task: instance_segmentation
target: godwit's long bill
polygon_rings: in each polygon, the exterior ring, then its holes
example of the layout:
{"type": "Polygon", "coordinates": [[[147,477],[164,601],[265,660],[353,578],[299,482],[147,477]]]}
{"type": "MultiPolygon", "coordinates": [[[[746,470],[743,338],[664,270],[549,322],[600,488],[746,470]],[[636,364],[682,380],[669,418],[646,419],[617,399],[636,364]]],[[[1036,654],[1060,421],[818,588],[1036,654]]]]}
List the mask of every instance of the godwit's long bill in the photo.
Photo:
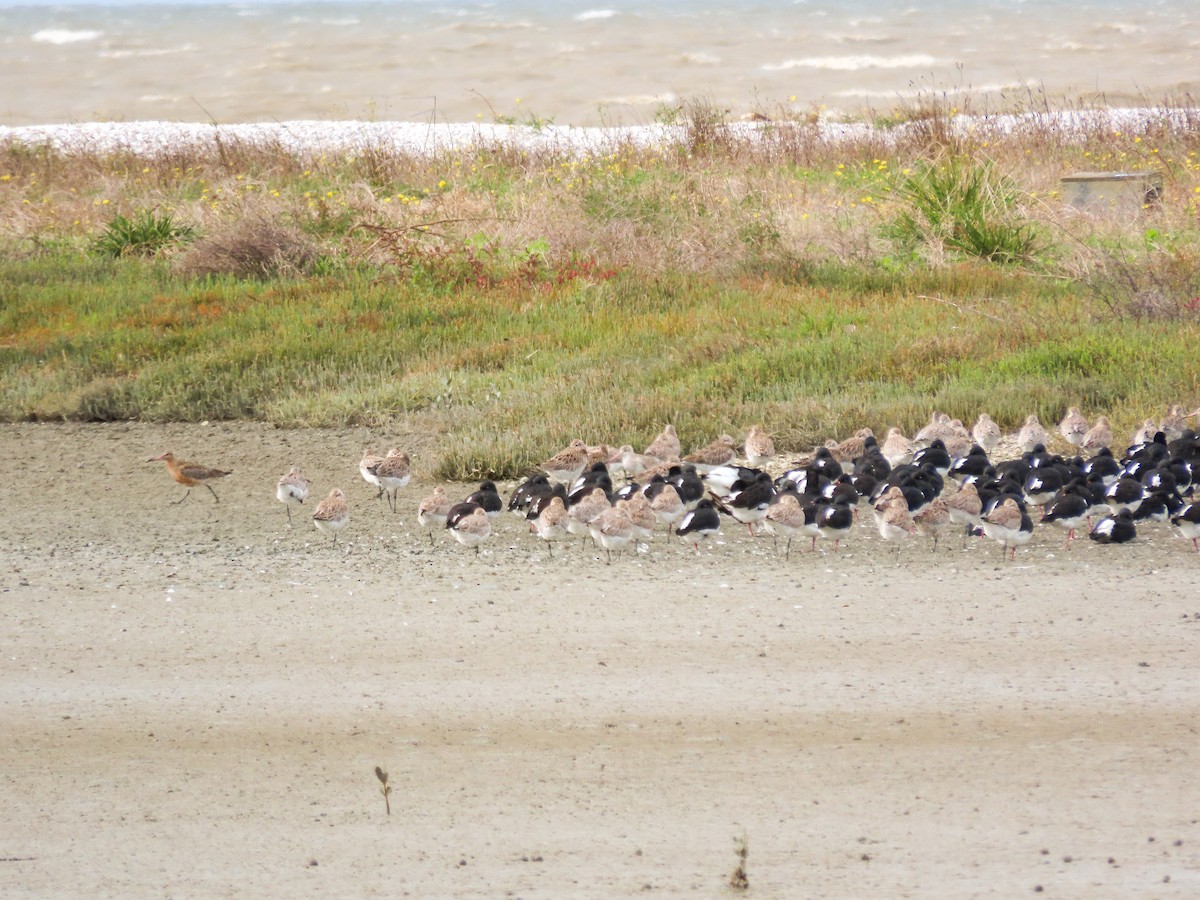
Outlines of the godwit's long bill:
{"type": "Polygon", "coordinates": [[[227,477],[233,472],[208,467],[194,463],[176,460],[171,450],[152,458],[146,462],[165,461],[173,480],[189,489],[179,501],[171,501],[175,504],[182,503],[189,496],[192,487],[202,485],[209,489],[219,504],[219,497],[208,482],[227,477]]]}

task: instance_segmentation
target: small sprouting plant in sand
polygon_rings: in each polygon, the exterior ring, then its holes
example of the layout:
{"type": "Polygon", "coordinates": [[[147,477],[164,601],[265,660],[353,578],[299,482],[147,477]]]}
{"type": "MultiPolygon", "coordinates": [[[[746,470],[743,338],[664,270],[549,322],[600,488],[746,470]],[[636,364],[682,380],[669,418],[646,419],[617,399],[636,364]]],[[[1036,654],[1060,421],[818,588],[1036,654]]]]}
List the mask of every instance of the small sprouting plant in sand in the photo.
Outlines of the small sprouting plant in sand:
{"type": "Polygon", "coordinates": [[[386,814],[390,816],[390,796],[391,788],[388,782],[388,774],[377,765],[374,770],[377,778],[381,784],[381,793],[385,800],[386,814]]]}
{"type": "Polygon", "coordinates": [[[729,886],[735,890],[743,891],[749,889],[749,883],[746,868],[748,853],[748,839],[744,833],[740,836],[734,838],[735,854],[737,861],[736,865],[729,878],[729,886]]]}

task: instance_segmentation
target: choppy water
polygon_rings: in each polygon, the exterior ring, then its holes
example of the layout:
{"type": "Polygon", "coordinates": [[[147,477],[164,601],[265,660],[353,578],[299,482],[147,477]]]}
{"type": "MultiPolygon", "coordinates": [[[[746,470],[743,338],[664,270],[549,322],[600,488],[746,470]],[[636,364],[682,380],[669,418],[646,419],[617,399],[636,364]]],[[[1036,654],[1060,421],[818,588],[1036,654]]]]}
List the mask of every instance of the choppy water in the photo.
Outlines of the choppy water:
{"type": "Polygon", "coordinates": [[[466,122],[504,117],[579,125],[648,123],[678,99],[703,97],[740,115],[757,108],[773,114],[780,106],[887,109],[903,96],[946,91],[1023,96],[1030,91],[1070,97],[1104,95],[1113,103],[1152,102],[1200,91],[1200,4],[1194,0],[1158,0],[1139,5],[1115,0],[1003,0],[740,2],[733,0],[612,0],[605,2],[530,0],[448,3],[425,0],[230,3],[170,2],[139,6],[100,2],[19,5],[0,0],[0,125],[103,120],[152,120],[243,122],[301,119],[363,119],[466,122]]]}

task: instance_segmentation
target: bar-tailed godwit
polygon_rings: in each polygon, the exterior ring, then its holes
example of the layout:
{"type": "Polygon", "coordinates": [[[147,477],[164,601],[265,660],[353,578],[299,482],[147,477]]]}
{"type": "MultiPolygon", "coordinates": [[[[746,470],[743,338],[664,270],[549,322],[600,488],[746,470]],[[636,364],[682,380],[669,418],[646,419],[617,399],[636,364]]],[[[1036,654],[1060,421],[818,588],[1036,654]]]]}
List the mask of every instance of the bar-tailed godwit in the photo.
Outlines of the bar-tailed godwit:
{"type": "Polygon", "coordinates": [[[391,509],[395,514],[397,507],[397,497],[398,491],[408,485],[411,479],[411,462],[408,454],[392,447],[388,452],[387,456],[382,460],[371,470],[384,494],[387,498],[391,509]]]}
{"type": "Polygon", "coordinates": [[[444,488],[439,485],[434,487],[432,493],[423,499],[419,505],[417,517],[419,524],[429,530],[430,541],[433,545],[433,530],[445,527],[449,511],[453,505],[444,488]]]}
{"type": "Polygon", "coordinates": [[[1012,496],[1007,496],[989,512],[982,516],[981,521],[984,534],[990,538],[1002,543],[1002,556],[1015,559],[1016,547],[1028,543],[1032,535],[1032,520],[1021,508],[1012,496]]]}
{"type": "Polygon", "coordinates": [[[644,450],[644,455],[652,456],[662,461],[671,461],[679,458],[681,451],[681,444],[673,424],[667,423],[661,431],[644,450]]]}
{"type": "Polygon", "coordinates": [[[893,426],[889,428],[880,449],[882,454],[892,467],[911,463],[916,448],[913,442],[904,436],[903,432],[897,427],[893,426]]]}
{"type": "Polygon", "coordinates": [[[1084,449],[1094,451],[1109,447],[1113,440],[1113,432],[1108,417],[1100,414],[1093,425],[1086,433],[1080,446],[1084,449]]]}
{"type": "Polygon", "coordinates": [[[313,522],[318,531],[332,535],[332,544],[336,545],[337,533],[348,524],[350,517],[350,512],[343,490],[334,488],[329,495],[319,503],[313,515],[313,522]]]}
{"type": "Polygon", "coordinates": [[[1030,414],[1018,433],[1017,442],[1020,449],[1023,453],[1029,453],[1039,444],[1045,446],[1048,442],[1048,434],[1036,414],[1030,414]]]}
{"type": "Polygon", "coordinates": [[[684,457],[683,462],[692,464],[698,473],[705,473],[716,467],[727,465],[736,456],[735,442],[731,435],[726,434],[719,437],[704,447],[684,457]]]}
{"type": "Polygon", "coordinates": [[[384,457],[380,456],[372,448],[365,448],[358,467],[363,480],[377,489],[377,498],[382,497],[383,493],[383,488],[374,470],[382,462],[384,457]]]}
{"type": "Polygon", "coordinates": [[[932,538],[934,552],[936,552],[940,534],[951,521],[949,509],[943,500],[935,498],[914,516],[913,520],[917,527],[918,531],[932,538]]]}
{"type": "Polygon", "coordinates": [[[778,493],[765,512],[766,526],[774,533],[786,539],[785,552],[785,562],[790,558],[790,547],[794,539],[801,537],[811,537],[813,549],[819,533],[816,522],[817,507],[810,502],[802,504],[799,497],[795,492],[790,490],[778,493]]]}
{"type": "Polygon", "coordinates": [[[164,461],[173,479],[178,483],[188,488],[184,496],[177,501],[171,501],[175,504],[182,503],[189,496],[192,487],[202,485],[210,490],[215,500],[219,504],[219,497],[208,482],[217,480],[230,476],[232,472],[208,467],[190,462],[176,460],[171,450],[157,456],[146,461],[164,461]]]}
{"type": "Polygon", "coordinates": [[[1076,447],[1081,446],[1090,428],[1089,424],[1079,408],[1071,406],[1058,425],[1060,433],[1068,443],[1076,447]]]}
{"type": "Polygon", "coordinates": [[[557,495],[549,495],[549,499],[545,502],[540,504],[536,511],[531,508],[529,514],[531,525],[540,539],[546,542],[549,554],[553,555],[552,546],[554,542],[565,540],[568,534],[566,524],[568,516],[565,504],[561,496],[557,495]]]}
{"type": "Polygon", "coordinates": [[[748,431],[743,444],[744,457],[751,467],[759,467],[765,465],[775,454],[775,448],[773,440],[760,425],[752,425],[748,431]]]}
{"type": "Polygon", "coordinates": [[[630,444],[626,444],[621,446],[607,462],[610,471],[621,472],[628,478],[635,478],[660,462],[656,457],[637,453],[630,444]]]}
{"type": "Polygon", "coordinates": [[[279,479],[276,488],[276,496],[279,501],[285,504],[288,516],[288,524],[291,525],[291,506],[303,504],[308,495],[308,484],[299,467],[293,466],[286,474],[279,479]]]}
{"type": "Polygon", "coordinates": [[[472,512],[452,522],[448,520],[447,528],[457,542],[466,547],[473,547],[478,556],[481,544],[492,534],[491,521],[482,507],[476,506],[472,512]]]}
{"type": "Polygon", "coordinates": [[[587,445],[581,439],[573,439],[569,446],[542,463],[540,468],[550,478],[569,485],[580,476],[588,465],[589,457],[587,445]]]}
{"type": "Polygon", "coordinates": [[[987,413],[983,412],[979,416],[972,429],[972,439],[978,444],[989,454],[993,452],[1002,438],[1002,433],[1000,428],[987,413]]]}
{"type": "Polygon", "coordinates": [[[634,525],[623,502],[604,510],[589,523],[589,530],[593,538],[606,550],[607,562],[611,565],[611,555],[613,550],[620,552],[634,540],[634,525]]]}

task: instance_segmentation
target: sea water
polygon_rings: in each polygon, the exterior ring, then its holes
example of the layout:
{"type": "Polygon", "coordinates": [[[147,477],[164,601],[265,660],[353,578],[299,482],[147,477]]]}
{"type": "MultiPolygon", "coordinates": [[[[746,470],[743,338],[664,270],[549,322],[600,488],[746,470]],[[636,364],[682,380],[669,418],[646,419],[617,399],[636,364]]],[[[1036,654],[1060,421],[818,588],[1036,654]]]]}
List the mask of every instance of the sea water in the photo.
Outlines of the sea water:
{"type": "Polygon", "coordinates": [[[595,125],[639,125],[670,120],[682,101],[701,101],[729,111],[730,116],[797,114],[823,109],[882,112],[929,95],[969,103],[1084,99],[1119,105],[1146,105],[1187,98],[1200,84],[1200,1],[1156,0],[1139,4],[1109,0],[934,0],[786,0],[780,3],[721,0],[503,0],[480,2],[413,0],[217,3],[189,0],[135,4],[97,0],[65,3],[0,1],[0,125],[103,121],[264,122],[306,119],[595,125]]]}

